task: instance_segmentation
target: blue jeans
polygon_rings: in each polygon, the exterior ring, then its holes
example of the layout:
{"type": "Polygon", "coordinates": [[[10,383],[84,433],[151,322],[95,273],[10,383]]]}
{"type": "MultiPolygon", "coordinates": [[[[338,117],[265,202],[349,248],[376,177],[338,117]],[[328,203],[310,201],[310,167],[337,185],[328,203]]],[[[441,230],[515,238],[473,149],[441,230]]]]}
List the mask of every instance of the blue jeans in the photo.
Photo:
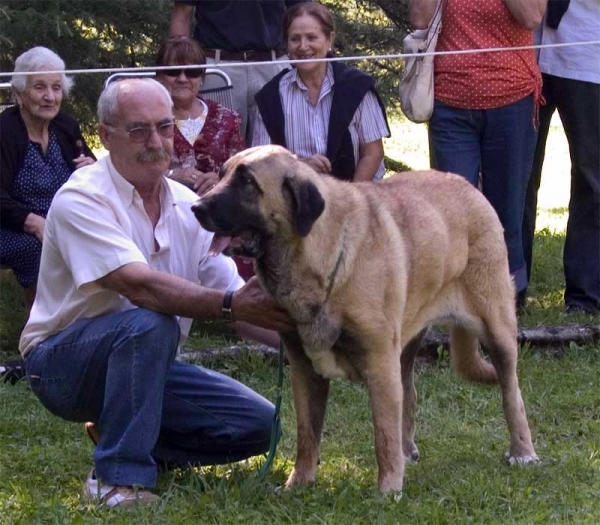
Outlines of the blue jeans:
{"type": "Polygon", "coordinates": [[[26,357],[25,366],[31,387],[44,406],[54,414],[71,421],[92,421],[98,425],[101,437],[94,454],[97,475],[105,484],[155,486],[157,477],[156,460],[178,464],[220,464],[239,460],[268,451],[274,407],[270,402],[237,381],[216,372],[175,360],[180,332],[175,317],[140,308],[79,320],[34,348],[26,357]]]}
{"type": "Polygon", "coordinates": [[[517,292],[527,288],[527,275],[522,244],[522,224],[527,187],[535,150],[536,132],[533,126],[534,105],[532,95],[510,105],[486,110],[469,110],[454,108],[436,100],[432,117],[429,123],[429,134],[432,168],[460,174],[475,186],[481,185],[482,192],[495,209],[503,226],[508,255],[510,271],[514,278],[517,292]]]}
{"type": "Polygon", "coordinates": [[[569,145],[571,161],[571,188],[568,219],[563,257],[565,280],[565,290],[564,299],[567,306],[578,307],[591,313],[600,312],[600,84],[575,80],[543,74],[543,93],[547,105],[540,107],[540,128],[533,167],[527,195],[523,231],[523,243],[528,272],[531,272],[537,203],[537,195],[540,185],[547,138],[552,116],[558,110],[569,145]]]}

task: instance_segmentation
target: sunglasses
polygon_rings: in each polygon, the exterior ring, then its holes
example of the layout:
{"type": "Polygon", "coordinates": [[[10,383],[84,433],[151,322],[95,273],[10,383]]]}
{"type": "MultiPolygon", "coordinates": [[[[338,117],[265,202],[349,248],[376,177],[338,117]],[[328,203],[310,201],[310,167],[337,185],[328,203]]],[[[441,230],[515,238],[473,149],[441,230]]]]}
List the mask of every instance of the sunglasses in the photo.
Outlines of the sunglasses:
{"type": "Polygon", "coordinates": [[[191,68],[187,69],[176,69],[162,70],[163,74],[169,77],[173,77],[177,78],[183,73],[186,77],[191,78],[198,78],[202,76],[205,71],[201,68],[191,68]]]}

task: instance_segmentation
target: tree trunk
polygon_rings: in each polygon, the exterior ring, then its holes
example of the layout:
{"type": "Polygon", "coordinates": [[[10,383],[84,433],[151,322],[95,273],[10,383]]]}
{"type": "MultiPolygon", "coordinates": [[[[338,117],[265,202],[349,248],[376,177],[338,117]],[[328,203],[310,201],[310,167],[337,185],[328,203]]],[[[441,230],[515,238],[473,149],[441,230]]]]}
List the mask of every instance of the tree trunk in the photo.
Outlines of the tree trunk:
{"type": "MultiPolygon", "coordinates": [[[[600,342],[600,325],[592,324],[576,324],[578,325],[555,326],[545,326],[521,329],[518,335],[519,344],[527,344],[537,348],[541,351],[546,351],[560,352],[571,343],[580,344],[591,344],[600,342]]],[[[262,356],[264,360],[276,361],[278,357],[278,351],[265,345],[257,344],[242,344],[219,348],[193,349],[182,351],[181,360],[208,363],[225,359],[238,358],[244,351],[262,356]]],[[[438,348],[449,349],[449,339],[448,334],[431,329],[427,335],[420,351],[420,356],[431,359],[438,358],[438,348]]]]}

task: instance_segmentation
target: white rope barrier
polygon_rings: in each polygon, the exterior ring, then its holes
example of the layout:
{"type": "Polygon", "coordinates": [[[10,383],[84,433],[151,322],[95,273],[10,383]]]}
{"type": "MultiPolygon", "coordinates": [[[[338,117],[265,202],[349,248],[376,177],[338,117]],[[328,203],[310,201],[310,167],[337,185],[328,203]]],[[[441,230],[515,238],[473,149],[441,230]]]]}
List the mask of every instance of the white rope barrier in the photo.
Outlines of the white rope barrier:
{"type": "MultiPolygon", "coordinates": [[[[592,45],[600,45],[600,40],[588,41],[526,46],[476,49],[449,51],[438,51],[426,53],[418,53],[351,56],[336,57],[317,59],[310,59],[311,62],[329,62],[375,60],[388,60],[403,59],[416,56],[434,56],[498,52],[553,48],[592,45]]],[[[265,65],[264,61],[258,62],[220,62],[216,64],[161,66],[146,66],[130,67],[83,69],[78,69],[51,71],[43,71],[48,74],[94,74],[98,73],[109,74],[120,72],[150,72],[174,69],[192,69],[213,67],[217,65],[221,68],[234,67],[247,67],[265,65]]],[[[26,76],[40,74],[40,70],[30,72],[20,72],[17,74],[26,76]]],[[[284,60],[279,62],[294,64],[304,62],[304,60],[284,60]]],[[[15,72],[0,72],[0,78],[13,76],[15,72]]]]}

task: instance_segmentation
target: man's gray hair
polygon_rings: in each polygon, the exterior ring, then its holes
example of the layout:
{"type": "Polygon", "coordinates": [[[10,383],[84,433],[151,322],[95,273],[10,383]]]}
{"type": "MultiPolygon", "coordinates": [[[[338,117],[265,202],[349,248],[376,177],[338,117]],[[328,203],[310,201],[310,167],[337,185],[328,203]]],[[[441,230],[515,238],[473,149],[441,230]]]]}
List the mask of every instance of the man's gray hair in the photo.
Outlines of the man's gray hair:
{"type": "Polygon", "coordinates": [[[134,78],[136,79],[116,80],[111,82],[105,87],[100,96],[98,103],[97,110],[98,122],[102,124],[113,124],[119,111],[118,102],[119,87],[122,83],[135,81],[137,83],[143,83],[155,86],[162,92],[170,107],[172,107],[173,103],[170,95],[167,89],[160,83],[154,79],[146,78],[134,78]]]}
{"type": "MultiPolygon", "coordinates": [[[[43,46],[37,46],[23,53],[16,59],[14,73],[33,71],[63,71],[66,69],[64,61],[53,51],[43,46]]],[[[14,74],[11,79],[11,84],[14,91],[21,94],[26,88],[28,79],[32,78],[28,75],[22,75],[14,74]]],[[[72,78],[66,76],[63,72],[62,77],[62,89],[63,95],[68,96],[74,82],[72,78]]]]}

